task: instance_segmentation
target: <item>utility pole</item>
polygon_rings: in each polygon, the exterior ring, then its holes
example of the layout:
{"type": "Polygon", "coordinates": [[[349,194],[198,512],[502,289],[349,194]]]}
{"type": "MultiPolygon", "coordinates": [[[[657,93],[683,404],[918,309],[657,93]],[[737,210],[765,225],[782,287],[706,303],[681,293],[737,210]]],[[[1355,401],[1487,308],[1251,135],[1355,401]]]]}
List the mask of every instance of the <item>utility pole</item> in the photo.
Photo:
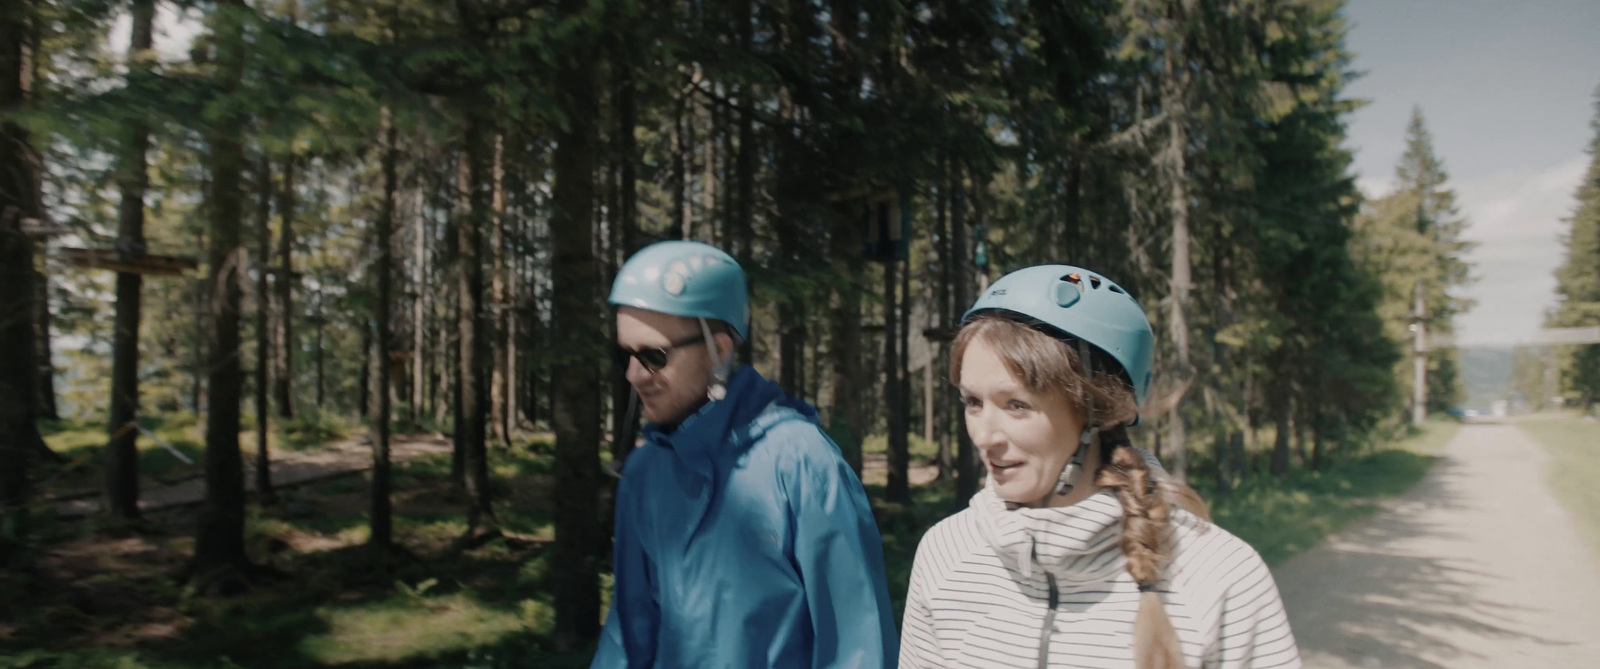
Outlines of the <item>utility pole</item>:
{"type": "Polygon", "coordinates": [[[1415,285],[1415,297],[1412,330],[1414,337],[1414,387],[1412,413],[1412,424],[1419,426],[1425,422],[1427,413],[1426,404],[1427,400],[1426,379],[1426,353],[1425,312],[1423,283],[1420,279],[1415,285]]]}

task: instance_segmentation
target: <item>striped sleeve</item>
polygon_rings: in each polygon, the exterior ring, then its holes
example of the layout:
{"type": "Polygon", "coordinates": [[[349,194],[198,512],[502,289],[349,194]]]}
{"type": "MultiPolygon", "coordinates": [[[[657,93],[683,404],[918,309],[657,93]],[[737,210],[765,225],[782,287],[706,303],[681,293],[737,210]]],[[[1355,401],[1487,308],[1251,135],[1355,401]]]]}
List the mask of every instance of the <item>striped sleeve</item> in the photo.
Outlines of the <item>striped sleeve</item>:
{"type": "Polygon", "coordinates": [[[1222,600],[1218,651],[1219,669],[1300,669],[1301,661],[1285,610],[1270,570],[1254,550],[1244,550],[1239,557],[1222,600]]]}
{"type": "Polygon", "coordinates": [[[931,572],[936,568],[931,553],[937,549],[934,534],[941,528],[937,526],[926,534],[919,543],[913,564],[901,627],[902,635],[898,665],[902,669],[922,669],[942,666],[943,657],[930,605],[930,589],[933,577],[931,572]]]}

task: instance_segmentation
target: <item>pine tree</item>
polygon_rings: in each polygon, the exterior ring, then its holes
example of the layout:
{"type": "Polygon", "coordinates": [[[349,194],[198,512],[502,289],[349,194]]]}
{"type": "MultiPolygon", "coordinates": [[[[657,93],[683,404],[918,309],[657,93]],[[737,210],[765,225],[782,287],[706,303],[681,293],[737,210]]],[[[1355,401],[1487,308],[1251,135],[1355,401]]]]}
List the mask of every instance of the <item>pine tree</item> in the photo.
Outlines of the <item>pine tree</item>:
{"type": "MultiPolygon", "coordinates": [[[[1431,135],[1426,128],[1420,108],[1415,108],[1407,128],[1406,149],[1396,170],[1397,189],[1410,195],[1415,206],[1411,223],[1430,249],[1424,272],[1415,278],[1422,286],[1424,308],[1423,319],[1428,334],[1449,334],[1454,332],[1454,317],[1472,307],[1472,300],[1458,296],[1459,289],[1471,281],[1470,268],[1464,257],[1476,244],[1464,240],[1462,236],[1467,223],[1460,215],[1443,163],[1434,153],[1431,135]]],[[[1430,351],[1428,357],[1427,408],[1431,413],[1452,408],[1461,398],[1457,351],[1451,347],[1430,351]]]]}
{"type": "MultiPolygon", "coordinates": [[[[1600,86],[1595,93],[1595,118],[1590,122],[1594,135],[1587,150],[1591,157],[1591,162],[1575,195],[1577,204],[1567,221],[1571,227],[1563,238],[1567,258],[1556,271],[1558,304],[1547,320],[1548,325],[1559,327],[1600,326],[1600,86]]],[[[1563,389],[1570,397],[1592,412],[1600,401],[1600,345],[1588,345],[1566,353],[1562,371],[1563,389]]]]}

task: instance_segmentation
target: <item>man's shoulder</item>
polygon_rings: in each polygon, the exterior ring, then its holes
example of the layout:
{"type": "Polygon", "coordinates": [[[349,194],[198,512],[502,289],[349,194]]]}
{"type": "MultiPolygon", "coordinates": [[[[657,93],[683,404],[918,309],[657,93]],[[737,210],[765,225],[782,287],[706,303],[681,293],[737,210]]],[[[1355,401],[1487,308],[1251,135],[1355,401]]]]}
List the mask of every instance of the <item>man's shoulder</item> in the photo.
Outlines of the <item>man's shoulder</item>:
{"type": "Polygon", "coordinates": [[[774,419],[763,427],[755,438],[755,448],[773,453],[780,466],[798,467],[816,470],[831,470],[839,466],[846,466],[841,449],[814,418],[790,408],[771,409],[768,415],[774,419]]]}

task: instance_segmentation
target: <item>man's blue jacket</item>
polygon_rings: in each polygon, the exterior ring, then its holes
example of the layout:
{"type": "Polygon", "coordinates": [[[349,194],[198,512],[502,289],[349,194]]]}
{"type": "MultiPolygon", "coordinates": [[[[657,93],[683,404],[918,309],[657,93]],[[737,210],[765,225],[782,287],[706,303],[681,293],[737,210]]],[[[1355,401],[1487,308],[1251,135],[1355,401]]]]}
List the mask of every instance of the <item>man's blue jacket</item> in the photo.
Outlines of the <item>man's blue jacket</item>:
{"type": "Polygon", "coordinates": [[[730,378],[726,400],[709,403],[669,432],[651,423],[644,428],[646,442],[627,458],[616,500],[613,599],[593,668],[744,669],[759,667],[895,667],[898,655],[898,637],[886,585],[881,541],[862,484],[818,424],[815,409],[785,393],[750,367],[742,367],[730,378]]]}

